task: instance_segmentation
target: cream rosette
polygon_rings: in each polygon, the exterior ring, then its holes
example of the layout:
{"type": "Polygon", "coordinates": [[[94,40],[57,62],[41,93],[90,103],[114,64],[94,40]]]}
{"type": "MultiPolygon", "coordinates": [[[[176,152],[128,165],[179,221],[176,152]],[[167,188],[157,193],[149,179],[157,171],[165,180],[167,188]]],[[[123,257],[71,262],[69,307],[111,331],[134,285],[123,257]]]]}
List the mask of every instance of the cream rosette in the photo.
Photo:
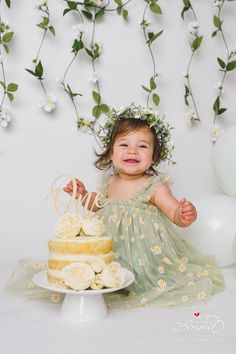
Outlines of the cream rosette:
{"type": "Polygon", "coordinates": [[[65,267],[64,268],[62,272],[62,277],[66,285],[75,290],[84,290],[88,288],[89,288],[95,277],[95,274],[93,270],[89,264],[84,262],[77,262],[65,267]]]}
{"type": "Polygon", "coordinates": [[[106,265],[106,266],[103,271],[100,275],[100,278],[102,282],[105,287],[113,288],[120,287],[124,284],[125,280],[125,272],[124,270],[118,262],[111,262],[110,264],[106,265]]]}
{"type": "Polygon", "coordinates": [[[83,219],[82,224],[82,231],[83,231],[85,235],[92,236],[99,236],[105,231],[105,227],[102,221],[95,217],[87,217],[83,219]]]}
{"type": "Polygon", "coordinates": [[[95,273],[101,273],[104,269],[106,265],[105,261],[102,259],[95,259],[90,262],[89,263],[95,273]]]}
{"type": "Polygon", "coordinates": [[[68,239],[76,237],[80,233],[82,224],[81,217],[78,215],[72,214],[66,213],[68,214],[65,214],[60,218],[56,227],[56,236],[60,238],[63,238],[68,239]]]}
{"type": "Polygon", "coordinates": [[[91,289],[94,290],[99,290],[103,288],[104,286],[104,285],[101,279],[101,274],[96,274],[94,279],[92,281],[90,285],[91,289]]]}

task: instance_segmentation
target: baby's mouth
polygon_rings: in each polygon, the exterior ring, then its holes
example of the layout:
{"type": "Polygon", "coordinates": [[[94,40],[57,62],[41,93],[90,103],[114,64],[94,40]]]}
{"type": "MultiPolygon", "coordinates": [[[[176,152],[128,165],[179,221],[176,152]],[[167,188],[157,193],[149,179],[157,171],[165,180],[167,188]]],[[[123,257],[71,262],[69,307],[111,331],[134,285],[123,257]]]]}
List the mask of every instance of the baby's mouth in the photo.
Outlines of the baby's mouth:
{"type": "Polygon", "coordinates": [[[128,163],[139,163],[139,160],[135,159],[125,159],[124,161],[128,163]]]}

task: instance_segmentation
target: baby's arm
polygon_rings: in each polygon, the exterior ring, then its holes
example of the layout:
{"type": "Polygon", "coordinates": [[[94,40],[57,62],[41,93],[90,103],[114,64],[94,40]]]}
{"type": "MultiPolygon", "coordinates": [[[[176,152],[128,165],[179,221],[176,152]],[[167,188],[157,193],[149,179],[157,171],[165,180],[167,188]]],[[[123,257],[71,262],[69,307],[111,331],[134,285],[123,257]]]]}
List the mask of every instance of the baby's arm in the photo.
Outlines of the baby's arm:
{"type": "Polygon", "coordinates": [[[186,227],[192,224],[196,220],[197,216],[196,208],[188,201],[184,197],[179,201],[173,196],[170,190],[166,184],[162,183],[157,186],[154,194],[150,201],[160,209],[171,221],[177,225],[182,227],[186,227]]]}
{"type": "MultiPolygon", "coordinates": [[[[76,194],[75,198],[78,199],[81,195],[82,199],[82,205],[84,206],[87,200],[88,193],[83,182],[76,178],[75,180],[76,182],[76,188],[77,186],[76,194]]],[[[88,209],[93,211],[94,212],[98,211],[100,209],[94,202],[97,195],[97,193],[92,191],[91,196],[88,206],[88,209]]],[[[71,196],[72,196],[73,190],[73,182],[71,181],[62,189],[71,196]]]]}

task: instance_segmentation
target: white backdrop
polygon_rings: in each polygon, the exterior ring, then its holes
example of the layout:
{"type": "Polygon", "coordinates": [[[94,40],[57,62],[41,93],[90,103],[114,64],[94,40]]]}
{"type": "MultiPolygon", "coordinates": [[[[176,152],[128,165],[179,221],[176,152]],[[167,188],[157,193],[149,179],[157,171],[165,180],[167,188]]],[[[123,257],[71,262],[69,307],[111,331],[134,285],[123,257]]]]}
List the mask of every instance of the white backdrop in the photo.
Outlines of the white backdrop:
{"type": "MultiPolygon", "coordinates": [[[[56,38],[48,34],[41,56],[45,72],[45,84],[49,92],[54,92],[57,97],[57,109],[49,115],[37,107],[38,99],[42,94],[39,82],[26,72],[24,68],[32,68],[32,60],[35,56],[43,33],[36,25],[41,19],[34,6],[37,1],[27,0],[13,1],[10,12],[5,6],[3,18],[9,19],[15,33],[14,39],[10,44],[11,50],[8,56],[4,54],[8,82],[15,82],[19,84],[19,90],[11,107],[13,120],[8,129],[0,129],[0,235],[5,244],[0,250],[0,262],[7,262],[11,268],[18,259],[25,256],[46,258],[47,250],[47,241],[53,233],[56,219],[51,203],[45,204],[44,199],[55,177],[65,173],[70,173],[82,179],[92,191],[96,185],[98,173],[93,165],[95,143],[93,137],[77,130],[74,110],[67,96],[57,87],[56,78],[62,77],[71,57],[71,46],[70,27],[79,22],[76,14],[69,14],[62,18],[63,1],[49,0],[52,22],[56,30],[56,38]]],[[[187,23],[193,19],[187,14],[184,23],[180,17],[182,1],[160,1],[164,16],[150,18],[155,32],[164,28],[164,33],[155,43],[153,47],[157,60],[157,69],[160,74],[158,82],[161,100],[159,111],[167,113],[167,120],[174,126],[173,139],[176,147],[174,157],[177,165],[168,169],[173,181],[172,189],[177,198],[184,196],[190,199],[199,196],[219,192],[211,165],[212,144],[209,137],[213,116],[212,105],[217,93],[214,85],[220,79],[216,57],[225,58],[225,52],[220,35],[212,40],[211,35],[213,29],[212,18],[215,11],[211,0],[192,1],[200,21],[200,33],[204,35],[204,40],[194,59],[192,66],[192,83],[202,122],[192,127],[187,127],[184,117],[186,110],[183,99],[184,78],[182,74],[185,70],[191,53],[187,38],[187,23]]],[[[97,25],[96,39],[102,43],[103,53],[97,64],[104,102],[116,107],[134,102],[144,104],[146,97],[140,86],[147,83],[152,73],[151,59],[147,50],[140,25],[144,4],[142,0],[133,0],[128,7],[130,19],[127,24],[113,12],[97,25]]],[[[90,97],[93,86],[89,79],[92,73],[91,62],[84,56],[79,55],[67,78],[75,90],[83,93],[84,97],[78,100],[78,105],[84,115],[88,117],[93,102],[90,97]]],[[[222,119],[222,126],[227,127],[235,123],[236,113],[234,90],[236,76],[235,72],[230,72],[226,81],[222,105],[228,108],[222,119]]],[[[231,48],[236,44],[235,29],[236,3],[228,2],[223,12],[225,34],[231,48]]],[[[91,37],[90,26],[85,36],[91,37]]],[[[167,171],[167,167],[159,169],[167,171]]]]}

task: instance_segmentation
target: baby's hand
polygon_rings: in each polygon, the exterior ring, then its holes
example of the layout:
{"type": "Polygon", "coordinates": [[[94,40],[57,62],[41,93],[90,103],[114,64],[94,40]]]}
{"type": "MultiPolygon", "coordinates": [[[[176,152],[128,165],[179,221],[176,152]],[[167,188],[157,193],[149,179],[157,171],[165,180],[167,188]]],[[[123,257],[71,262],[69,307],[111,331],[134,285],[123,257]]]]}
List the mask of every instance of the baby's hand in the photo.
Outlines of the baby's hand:
{"type": "MultiPolygon", "coordinates": [[[[81,194],[83,198],[87,192],[87,191],[83,182],[76,178],[75,180],[76,182],[76,193],[75,198],[78,199],[81,194]]],[[[73,192],[73,182],[71,181],[62,189],[71,196],[72,196],[73,192]]]]}
{"type": "Polygon", "coordinates": [[[179,202],[179,217],[182,223],[186,226],[190,225],[191,224],[195,221],[197,217],[197,213],[196,209],[192,203],[188,201],[184,198],[182,198],[179,202]]]}

